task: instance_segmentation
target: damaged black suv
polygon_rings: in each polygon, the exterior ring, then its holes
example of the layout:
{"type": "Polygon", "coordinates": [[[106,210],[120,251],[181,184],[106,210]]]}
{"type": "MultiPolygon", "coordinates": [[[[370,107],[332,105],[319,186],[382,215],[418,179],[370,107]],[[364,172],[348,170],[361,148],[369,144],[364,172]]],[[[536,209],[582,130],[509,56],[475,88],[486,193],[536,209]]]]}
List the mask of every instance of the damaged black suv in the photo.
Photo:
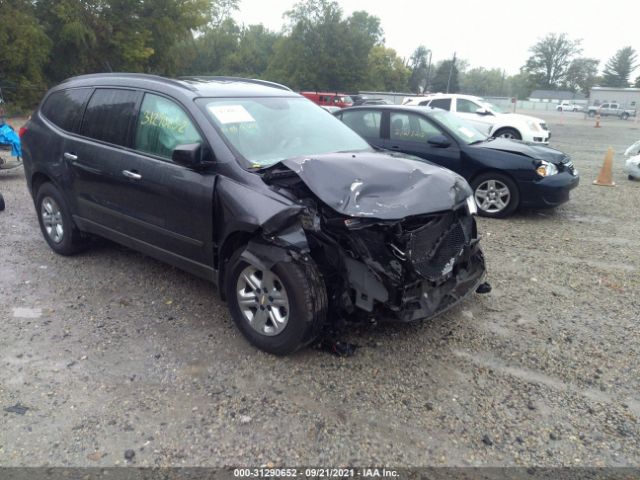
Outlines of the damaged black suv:
{"type": "Polygon", "coordinates": [[[377,151],[332,115],[285,87],[267,82],[220,77],[175,80],[139,74],[100,74],[71,78],[49,91],[23,133],[25,173],[44,237],[52,250],[68,256],[82,248],[90,234],[106,237],[215,282],[228,302],[234,322],[251,343],[268,352],[285,355],[313,341],[329,323],[373,317],[415,322],[442,312],[473,292],[481,282],[485,269],[476,231],[472,193],[464,178],[450,171],[403,155],[377,151]]]}

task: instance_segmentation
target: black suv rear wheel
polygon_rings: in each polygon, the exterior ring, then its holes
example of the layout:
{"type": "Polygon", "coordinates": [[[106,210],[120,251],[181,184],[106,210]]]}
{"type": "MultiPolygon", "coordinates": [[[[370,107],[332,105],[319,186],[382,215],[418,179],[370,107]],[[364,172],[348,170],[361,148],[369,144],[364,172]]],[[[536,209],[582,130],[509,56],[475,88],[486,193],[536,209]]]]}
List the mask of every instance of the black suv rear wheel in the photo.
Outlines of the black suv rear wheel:
{"type": "Polygon", "coordinates": [[[36,196],[36,209],[41,230],[46,241],[54,252],[63,255],[71,255],[81,250],[85,246],[85,242],[76,226],[72,220],[70,211],[64,198],[57,188],[52,183],[44,183],[38,188],[36,196]]]}
{"type": "Polygon", "coordinates": [[[264,351],[278,355],[285,355],[293,352],[316,339],[325,321],[327,306],[327,298],[325,286],[315,265],[294,261],[278,262],[269,269],[250,263],[241,257],[242,248],[230,259],[225,280],[226,295],[232,317],[237,326],[250,343],[264,351]]]}

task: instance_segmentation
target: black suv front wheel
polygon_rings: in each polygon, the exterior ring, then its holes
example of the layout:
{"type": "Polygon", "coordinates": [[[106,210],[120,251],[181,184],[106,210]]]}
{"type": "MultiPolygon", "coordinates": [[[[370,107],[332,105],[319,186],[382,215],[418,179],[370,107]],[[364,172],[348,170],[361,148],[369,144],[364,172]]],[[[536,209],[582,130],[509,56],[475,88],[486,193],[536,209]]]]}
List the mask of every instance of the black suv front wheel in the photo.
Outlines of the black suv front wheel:
{"type": "Polygon", "coordinates": [[[324,283],[315,265],[294,260],[278,262],[270,268],[254,265],[241,257],[242,248],[230,259],[225,280],[226,295],[233,320],[250,343],[264,351],[278,355],[286,355],[310,343],[317,338],[325,321],[327,306],[327,297],[324,283]]]}

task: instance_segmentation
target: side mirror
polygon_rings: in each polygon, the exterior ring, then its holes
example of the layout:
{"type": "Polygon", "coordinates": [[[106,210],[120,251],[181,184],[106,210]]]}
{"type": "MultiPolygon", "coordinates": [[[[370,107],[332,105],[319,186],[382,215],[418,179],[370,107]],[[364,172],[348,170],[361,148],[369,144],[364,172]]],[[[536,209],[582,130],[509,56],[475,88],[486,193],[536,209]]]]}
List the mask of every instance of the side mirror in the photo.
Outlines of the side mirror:
{"type": "Polygon", "coordinates": [[[427,143],[435,147],[441,148],[445,148],[451,145],[451,141],[445,136],[441,134],[438,134],[428,139],[427,143]]]}
{"type": "Polygon", "coordinates": [[[211,163],[211,153],[199,143],[191,144],[179,145],[175,147],[172,153],[172,160],[177,164],[191,168],[196,168],[205,166],[211,163]]]}
{"type": "Polygon", "coordinates": [[[485,108],[478,108],[475,113],[482,116],[486,115],[490,115],[490,112],[485,108]]]}

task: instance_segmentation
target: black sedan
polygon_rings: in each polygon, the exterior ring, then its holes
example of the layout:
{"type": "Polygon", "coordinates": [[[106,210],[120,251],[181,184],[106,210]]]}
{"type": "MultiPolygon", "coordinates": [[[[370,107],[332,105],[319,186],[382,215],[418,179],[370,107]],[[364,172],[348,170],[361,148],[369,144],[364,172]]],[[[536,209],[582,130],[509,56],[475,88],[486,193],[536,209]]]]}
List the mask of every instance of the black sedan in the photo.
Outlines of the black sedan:
{"type": "Polygon", "coordinates": [[[520,141],[501,138],[488,138],[462,119],[446,111],[421,107],[382,106],[344,108],[334,114],[374,146],[413,155],[452,170],[463,176],[471,184],[479,213],[484,216],[500,218],[508,216],[519,207],[538,208],[555,207],[569,200],[569,192],[579,184],[579,177],[569,156],[557,150],[544,146],[528,144],[520,141]]]}

